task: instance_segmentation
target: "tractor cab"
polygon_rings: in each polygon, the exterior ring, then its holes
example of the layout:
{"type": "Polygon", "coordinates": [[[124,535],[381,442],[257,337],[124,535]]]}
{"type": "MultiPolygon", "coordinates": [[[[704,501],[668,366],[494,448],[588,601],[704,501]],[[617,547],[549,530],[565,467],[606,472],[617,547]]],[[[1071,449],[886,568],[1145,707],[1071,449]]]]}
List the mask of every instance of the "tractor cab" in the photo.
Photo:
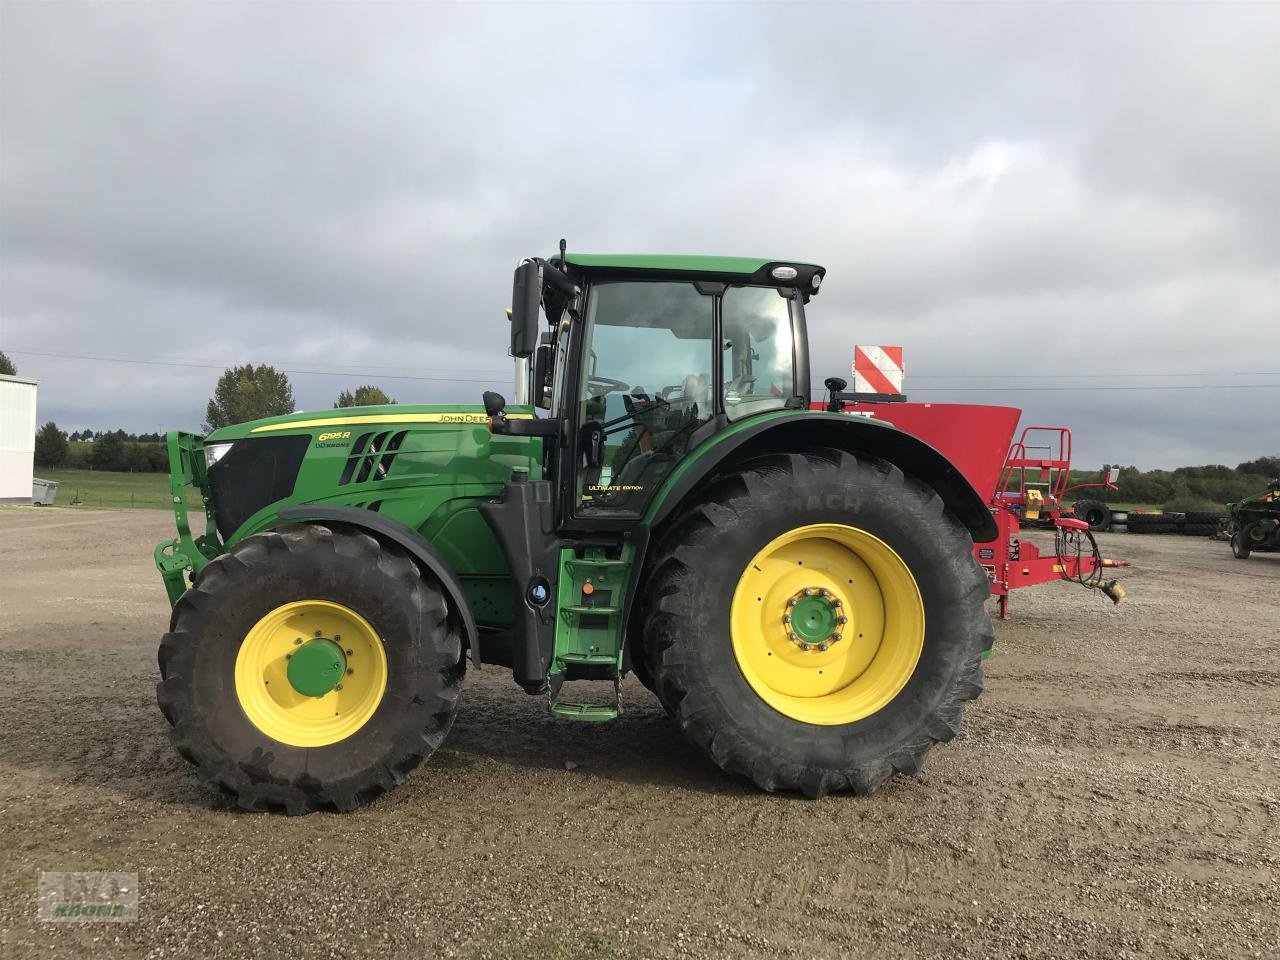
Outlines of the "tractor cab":
{"type": "Polygon", "coordinates": [[[575,255],[563,252],[554,260],[528,259],[516,269],[512,314],[511,352],[516,362],[517,403],[537,406],[549,414],[532,422],[504,418],[505,398],[486,395],[486,407],[495,418],[495,432],[540,433],[557,441],[546,445],[545,475],[557,477],[557,514],[562,522],[588,521],[594,526],[641,518],[659,489],[695,447],[757,414],[809,406],[809,366],[803,306],[818,289],[825,271],[820,266],[745,258],[575,255]]]}

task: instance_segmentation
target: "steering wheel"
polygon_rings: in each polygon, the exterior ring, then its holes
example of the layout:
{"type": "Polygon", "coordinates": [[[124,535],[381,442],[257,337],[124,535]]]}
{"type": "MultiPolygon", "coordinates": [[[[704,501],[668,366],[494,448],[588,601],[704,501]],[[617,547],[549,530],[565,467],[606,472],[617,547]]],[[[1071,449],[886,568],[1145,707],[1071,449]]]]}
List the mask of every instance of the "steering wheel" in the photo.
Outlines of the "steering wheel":
{"type": "Polygon", "coordinates": [[[587,379],[587,384],[590,398],[595,399],[606,395],[612,392],[625,392],[630,389],[630,385],[619,380],[594,375],[590,375],[587,379]]]}

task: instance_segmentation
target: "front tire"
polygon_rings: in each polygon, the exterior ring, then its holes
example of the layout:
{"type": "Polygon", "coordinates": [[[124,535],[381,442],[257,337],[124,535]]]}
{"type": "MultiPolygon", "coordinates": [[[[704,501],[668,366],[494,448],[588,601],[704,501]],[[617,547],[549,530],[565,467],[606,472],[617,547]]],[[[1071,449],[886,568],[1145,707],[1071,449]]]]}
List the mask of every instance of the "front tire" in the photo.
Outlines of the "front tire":
{"type": "Polygon", "coordinates": [[[172,726],[171,739],[182,756],[195,765],[199,778],[248,810],[281,810],[295,815],[326,808],[349,811],[403,782],[441,743],[455,716],[463,670],[460,630],[437,583],[427,581],[407,554],[356,529],[300,523],[250,537],[208,565],[174,609],[172,630],[163,639],[159,654],[162,680],[157,689],[160,708],[172,726]]]}
{"type": "Polygon", "coordinates": [[[799,790],[812,797],[843,788],[869,794],[894,773],[917,773],[927,750],[959,733],[964,701],[977,697],[983,688],[982,655],[991,645],[994,630],[985,608],[990,583],[972,556],[972,539],[931,490],[882,460],[825,450],[760,458],[730,473],[707,489],[662,536],[648,580],[645,647],[658,696],[690,740],[723,769],[749,778],[764,790],[799,790]]]}

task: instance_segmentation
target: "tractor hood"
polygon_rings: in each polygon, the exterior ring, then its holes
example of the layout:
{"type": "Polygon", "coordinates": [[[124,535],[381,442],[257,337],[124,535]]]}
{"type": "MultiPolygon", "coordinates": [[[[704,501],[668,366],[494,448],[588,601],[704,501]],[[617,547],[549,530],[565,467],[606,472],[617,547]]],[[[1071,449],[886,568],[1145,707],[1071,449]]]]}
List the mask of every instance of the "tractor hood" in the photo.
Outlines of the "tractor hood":
{"type": "MultiPolygon", "coordinates": [[[[255,437],[276,436],[284,434],[327,432],[355,429],[364,426],[404,424],[466,424],[487,425],[488,417],[481,405],[396,405],[336,408],[312,412],[301,412],[232,425],[215,430],[205,437],[206,445],[255,437]]],[[[532,416],[532,408],[515,407],[508,410],[508,416],[532,416]]]]}

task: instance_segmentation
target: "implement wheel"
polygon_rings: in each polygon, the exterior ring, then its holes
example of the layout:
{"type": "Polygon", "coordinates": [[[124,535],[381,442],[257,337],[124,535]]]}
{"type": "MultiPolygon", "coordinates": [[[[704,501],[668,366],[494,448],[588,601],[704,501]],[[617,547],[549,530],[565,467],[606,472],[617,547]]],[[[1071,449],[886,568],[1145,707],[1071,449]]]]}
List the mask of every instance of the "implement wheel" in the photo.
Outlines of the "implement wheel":
{"type": "Polygon", "coordinates": [[[985,606],[990,584],[972,556],[972,540],[933,492],[882,460],[823,450],[759,459],[729,474],[704,492],[662,536],[648,580],[645,647],[658,696],[689,738],[724,769],[750,778],[765,790],[796,789],[814,797],[840,788],[870,793],[895,772],[915,773],[933,743],[949,740],[960,730],[963,701],[977,697],[982,687],[981,657],[994,637],[985,606]]]}
{"type": "Polygon", "coordinates": [[[350,810],[402,782],[442,741],[454,719],[462,674],[460,629],[449,615],[443,593],[402,551],[349,528],[300,524],[248,538],[208,565],[174,609],[172,630],[161,642],[158,699],[179,753],[196,766],[200,778],[249,810],[281,810],[297,815],[324,808],[350,810]]]}
{"type": "Polygon", "coordinates": [[[1237,531],[1232,535],[1230,543],[1233,555],[1236,559],[1248,559],[1251,553],[1252,545],[1244,531],[1237,531]]]}

